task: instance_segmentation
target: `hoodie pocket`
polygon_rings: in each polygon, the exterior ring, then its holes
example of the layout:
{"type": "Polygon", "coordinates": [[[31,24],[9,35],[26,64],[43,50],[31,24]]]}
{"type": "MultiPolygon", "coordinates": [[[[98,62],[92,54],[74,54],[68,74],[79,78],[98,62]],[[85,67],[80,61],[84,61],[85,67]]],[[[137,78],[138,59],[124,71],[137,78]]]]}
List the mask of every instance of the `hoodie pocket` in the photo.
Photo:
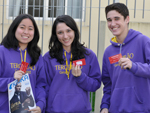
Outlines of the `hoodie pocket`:
{"type": "Polygon", "coordinates": [[[138,112],[143,111],[143,107],[142,103],[143,104],[142,100],[141,100],[136,92],[134,87],[126,87],[124,88],[118,88],[114,89],[113,93],[112,94],[110,104],[111,102],[110,107],[110,112],[120,112],[118,113],[127,112],[138,112]]]}
{"type": "Polygon", "coordinates": [[[51,111],[58,112],[72,112],[85,111],[86,109],[86,105],[83,97],[82,94],[56,94],[52,103],[51,111]]]}

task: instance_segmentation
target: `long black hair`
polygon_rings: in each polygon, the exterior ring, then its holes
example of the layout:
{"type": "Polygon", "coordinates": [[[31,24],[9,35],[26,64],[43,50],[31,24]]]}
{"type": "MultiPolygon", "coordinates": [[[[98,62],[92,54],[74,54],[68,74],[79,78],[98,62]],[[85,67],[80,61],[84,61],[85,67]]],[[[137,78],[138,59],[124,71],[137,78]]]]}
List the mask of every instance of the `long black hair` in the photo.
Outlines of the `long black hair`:
{"type": "Polygon", "coordinates": [[[71,52],[73,56],[72,60],[76,60],[78,59],[85,58],[85,54],[88,54],[86,48],[85,48],[83,43],[82,45],[79,41],[79,31],[75,22],[73,18],[68,15],[60,15],[62,16],[58,16],[54,22],[52,28],[52,32],[49,43],[49,53],[52,58],[56,58],[59,63],[62,64],[64,63],[63,54],[63,48],[61,42],[60,43],[56,34],[56,28],[59,22],[60,23],[64,23],[74,31],[75,35],[74,39],[71,45],[71,52]]]}
{"type": "Polygon", "coordinates": [[[32,41],[28,43],[27,50],[31,58],[30,66],[31,66],[35,65],[39,58],[41,51],[41,50],[38,46],[37,44],[39,40],[39,31],[36,23],[34,19],[31,15],[27,14],[22,14],[20,15],[15,18],[10,26],[8,31],[6,35],[3,40],[2,39],[1,45],[5,45],[3,46],[9,49],[10,48],[12,48],[16,50],[19,46],[19,41],[16,39],[15,34],[16,30],[18,26],[22,20],[27,18],[31,20],[34,26],[34,37],[32,41]]]}

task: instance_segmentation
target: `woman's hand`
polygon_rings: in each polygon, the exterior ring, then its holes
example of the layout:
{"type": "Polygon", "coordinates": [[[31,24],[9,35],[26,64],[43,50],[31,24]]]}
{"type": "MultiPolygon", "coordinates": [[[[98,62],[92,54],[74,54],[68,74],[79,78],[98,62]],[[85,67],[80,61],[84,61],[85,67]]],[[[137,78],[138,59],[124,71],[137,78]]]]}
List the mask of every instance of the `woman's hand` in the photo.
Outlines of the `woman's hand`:
{"type": "Polygon", "coordinates": [[[99,113],[108,113],[108,109],[107,108],[103,108],[101,112],[99,113]]]}
{"type": "Polygon", "coordinates": [[[37,107],[30,110],[27,111],[32,111],[34,113],[41,113],[41,108],[39,106],[35,106],[37,107]]]}
{"type": "Polygon", "coordinates": [[[23,71],[19,70],[17,71],[15,71],[14,76],[14,78],[18,80],[19,81],[25,73],[23,71]]]}
{"type": "Polygon", "coordinates": [[[76,77],[79,77],[81,74],[81,70],[79,65],[74,66],[76,65],[74,64],[73,63],[72,70],[72,75],[76,77]]]}

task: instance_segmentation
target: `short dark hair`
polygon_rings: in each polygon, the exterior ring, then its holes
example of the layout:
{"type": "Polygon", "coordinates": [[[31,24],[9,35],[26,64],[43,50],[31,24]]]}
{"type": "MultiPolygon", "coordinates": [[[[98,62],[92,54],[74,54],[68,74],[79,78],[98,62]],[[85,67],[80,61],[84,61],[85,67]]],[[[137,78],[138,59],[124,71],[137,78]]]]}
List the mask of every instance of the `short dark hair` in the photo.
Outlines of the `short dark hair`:
{"type": "Polygon", "coordinates": [[[115,3],[108,5],[105,9],[106,19],[107,17],[107,15],[109,11],[114,10],[115,10],[119,13],[124,17],[125,20],[128,15],[129,17],[129,11],[126,5],[122,3],[115,3]]]}
{"type": "Polygon", "coordinates": [[[52,33],[50,38],[49,47],[49,53],[52,58],[56,58],[58,62],[62,63],[60,64],[64,63],[63,54],[63,48],[61,42],[60,43],[56,34],[56,28],[59,22],[60,23],[64,23],[74,31],[75,35],[74,39],[71,45],[71,52],[73,55],[73,59],[71,60],[75,60],[81,58],[85,58],[86,50],[84,46],[83,45],[85,44],[81,44],[79,41],[80,36],[79,35],[79,31],[75,21],[74,20],[71,16],[67,15],[60,15],[62,16],[58,16],[54,22],[52,28],[52,33]]]}
{"type": "Polygon", "coordinates": [[[19,47],[19,43],[15,36],[15,33],[18,26],[22,20],[27,18],[31,20],[33,24],[34,28],[34,37],[32,41],[28,43],[27,50],[31,58],[30,66],[31,66],[35,65],[38,60],[38,59],[40,55],[41,51],[37,44],[38,44],[39,38],[39,31],[36,23],[34,19],[31,15],[27,14],[20,14],[22,15],[18,15],[13,21],[10,26],[6,35],[2,41],[1,44],[5,46],[5,47],[9,49],[10,48],[17,49],[19,47]]]}

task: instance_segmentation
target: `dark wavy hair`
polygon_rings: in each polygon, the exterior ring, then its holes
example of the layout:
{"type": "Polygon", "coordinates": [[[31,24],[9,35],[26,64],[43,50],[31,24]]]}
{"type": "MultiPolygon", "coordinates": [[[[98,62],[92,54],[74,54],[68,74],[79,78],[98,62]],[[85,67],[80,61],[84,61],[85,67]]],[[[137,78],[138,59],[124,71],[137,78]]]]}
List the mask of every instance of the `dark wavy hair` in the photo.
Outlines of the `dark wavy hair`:
{"type": "Polygon", "coordinates": [[[3,40],[2,39],[1,45],[4,45],[4,47],[9,48],[7,49],[12,48],[16,50],[17,50],[18,46],[19,48],[19,43],[15,36],[15,33],[18,26],[22,20],[27,18],[31,20],[34,26],[34,37],[32,41],[28,43],[27,50],[27,51],[31,58],[30,66],[31,66],[35,65],[39,58],[41,51],[41,50],[38,46],[37,44],[39,40],[39,31],[36,23],[34,19],[31,15],[27,14],[22,14],[20,15],[15,18],[10,26],[8,31],[6,35],[3,40]]]}
{"type": "Polygon", "coordinates": [[[107,13],[110,11],[115,10],[119,13],[124,17],[125,20],[128,15],[129,17],[129,11],[126,5],[122,3],[114,3],[109,5],[105,8],[106,19],[107,17],[107,13]]]}
{"type": "Polygon", "coordinates": [[[68,15],[60,15],[62,16],[58,16],[54,22],[52,28],[52,32],[49,43],[49,53],[51,57],[52,58],[56,58],[59,63],[62,64],[64,63],[63,54],[63,47],[61,43],[58,39],[57,35],[56,34],[56,28],[59,22],[60,23],[64,23],[74,31],[75,35],[75,37],[71,45],[71,52],[73,56],[72,60],[76,60],[78,59],[85,58],[85,54],[88,54],[86,48],[85,46],[84,48],[84,42],[82,45],[79,41],[79,31],[77,27],[76,23],[73,18],[68,15]]]}

